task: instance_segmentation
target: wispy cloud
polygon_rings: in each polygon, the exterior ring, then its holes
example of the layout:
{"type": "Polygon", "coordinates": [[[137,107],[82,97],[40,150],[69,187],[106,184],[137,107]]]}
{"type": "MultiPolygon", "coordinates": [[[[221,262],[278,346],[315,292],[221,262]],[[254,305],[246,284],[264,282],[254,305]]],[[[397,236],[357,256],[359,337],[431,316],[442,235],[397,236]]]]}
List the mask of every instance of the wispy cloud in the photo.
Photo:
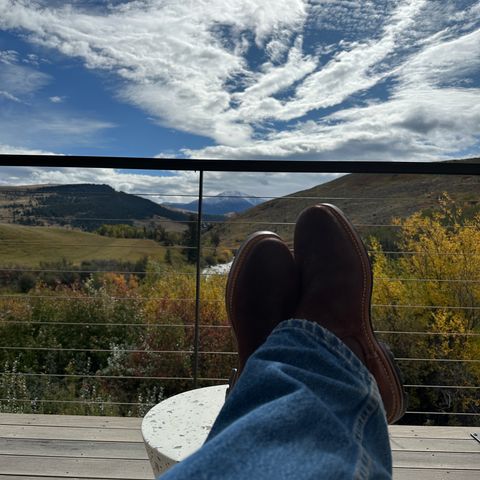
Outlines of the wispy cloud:
{"type": "Polygon", "coordinates": [[[11,63],[4,63],[0,69],[0,89],[18,97],[30,95],[47,85],[52,78],[48,75],[28,67],[11,63]]]}
{"type": "Polygon", "coordinates": [[[115,124],[93,118],[78,116],[68,111],[54,112],[44,109],[40,105],[12,113],[9,109],[0,109],[0,143],[32,150],[53,149],[63,151],[73,144],[78,145],[84,145],[95,144],[100,133],[115,127],[115,124]]]}
{"type": "MultiPolygon", "coordinates": [[[[9,145],[1,144],[0,142],[0,154],[21,155],[56,155],[56,153],[35,149],[22,148],[9,145]]],[[[11,177],[12,167],[0,167],[1,168],[6,169],[5,172],[8,172],[6,176],[0,182],[8,184],[7,178],[11,177]]],[[[24,168],[19,170],[23,172],[27,172],[24,168]]],[[[15,179],[14,184],[18,184],[15,179]]]]}
{"type": "MultiPolygon", "coordinates": [[[[235,2],[185,0],[179,3],[156,0],[112,3],[109,7],[77,8],[77,1],[62,7],[62,2],[0,0],[0,28],[22,30],[30,42],[82,60],[87,68],[111,72],[122,80],[117,96],[142,109],[160,124],[213,139],[216,145],[200,150],[185,148],[183,154],[194,157],[265,158],[277,157],[323,159],[439,159],[476,145],[479,137],[480,69],[480,1],[457,1],[431,2],[424,0],[373,1],[327,0],[239,0],[235,2]]],[[[19,90],[32,91],[48,79],[32,76],[19,90]]],[[[14,63],[16,53],[0,53],[9,68],[25,68],[14,63]]],[[[0,75],[0,90],[21,98],[20,92],[4,87],[0,75]]]]}
{"type": "Polygon", "coordinates": [[[0,98],[1,98],[18,103],[21,103],[21,100],[17,97],[6,91],[0,90],[0,98]]]}
{"type": "Polygon", "coordinates": [[[65,97],[61,96],[53,96],[49,97],[50,102],[55,103],[63,103],[65,101],[65,97]]]}

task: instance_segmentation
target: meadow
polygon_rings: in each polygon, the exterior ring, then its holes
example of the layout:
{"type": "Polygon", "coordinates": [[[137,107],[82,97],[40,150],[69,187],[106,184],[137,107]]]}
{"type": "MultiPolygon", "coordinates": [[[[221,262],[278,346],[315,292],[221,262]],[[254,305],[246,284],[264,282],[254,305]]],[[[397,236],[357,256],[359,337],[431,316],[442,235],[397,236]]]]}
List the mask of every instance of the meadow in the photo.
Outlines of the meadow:
{"type": "MultiPolygon", "coordinates": [[[[195,268],[188,260],[188,252],[173,247],[174,257],[148,255],[139,259],[123,255],[100,269],[94,261],[91,273],[77,262],[93,253],[77,251],[78,258],[55,263],[49,276],[37,272],[25,283],[19,277],[4,279],[0,299],[0,359],[3,369],[0,379],[0,412],[23,412],[126,415],[142,415],[155,403],[166,397],[193,387],[195,294],[195,268]]],[[[372,235],[365,238],[371,254],[374,276],[372,319],[380,339],[390,344],[398,360],[407,388],[410,413],[402,421],[407,424],[474,425],[474,413],[480,413],[478,390],[480,379],[480,322],[478,314],[480,301],[480,215],[468,216],[445,196],[439,210],[427,214],[415,213],[402,220],[396,220],[397,230],[394,244],[385,245],[372,235]]],[[[225,275],[202,276],[201,289],[199,351],[199,386],[225,382],[236,362],[234,341],[226,316],[224,304],[225,275]]],[[[57,239],[92,238],[88,233],[51,231],[57,239]]],[[[133,242],[146,240],[105,238],[99,246],[114,254],[111,242],[122,240],[133,242]]],[[[39,232],[36,238],[48,238],[49,228],[29,227],[39,232]]],[[[14,226],[0,229],[5,232],[23,231],[14,226]]],[[[169,246],[158,246],[158,250],[169,251],[169,246]]]]}

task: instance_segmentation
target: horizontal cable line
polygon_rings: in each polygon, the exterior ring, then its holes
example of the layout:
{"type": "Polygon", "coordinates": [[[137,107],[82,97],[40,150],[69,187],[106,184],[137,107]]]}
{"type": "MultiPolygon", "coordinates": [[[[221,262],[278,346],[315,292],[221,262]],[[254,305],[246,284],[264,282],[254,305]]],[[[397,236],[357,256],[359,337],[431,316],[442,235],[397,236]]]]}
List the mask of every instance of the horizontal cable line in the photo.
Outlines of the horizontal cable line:
{"type": "MultiPolygon", "coordinates": [[[[263,225],[286,226],[295,226],[296,221],[288,222],[262,221],[241,221],[213,220],[203,217],[203,222],[210,224],[227,224],[231,226],[238,225],[263,225]]],[[[144,220],[146,219],[124,218],[93,218],[71,217],[44,217],[32,215],[31,217],[41,219],[47,219],[77,221],[124,221],[144,220]]],[[[358,228],[375,227],[383,227],[400,228],[402,225],[390,224],[353,224],[353,226],[358,228]]],[[[195,223],[197,222],[193,220],[154,220],[158,223],[178,223],[180,224],[195,223]]],[[[13,218],[12,216],[7,218],[13,218]]]]}
{"type": "Polygon", "coordinates": [[[379,280],[393,282],[418,282],[422,283],[429,282],[452,283],[480,283],[480,279],[472,279],[474,280],[466,279],[452,279],[430,278],[397,278],[381,277],[377,277],[373,280],[379,280]]]}
{"type": "MultiPolygon", "coordinates": [[[[134,379],[139,380],[173,380],[177,381],[181,380],[192,381],[193,377],[183,377],[161,376],[139,376],[117,375],[102,375],[68,374],[56,374],[34,373],[28,373],[16,372],[14,373],[5,373],[2,375],[7,376],[11,375],[15,376],[32,377],[57,378],[63,377],[68,378],[77,378],[100,379],[132,380],[134,379]]],[[[199,380],[206,381],[228,381],[228,378],[199,378],[199,380]]]]}
{"type": "MultiPolygon", "coordinates": [[[[82,322],[45,321],[40,321],[20,320],[18,321],[2,320],[2,324],[31,325],[61,325],[84,326],[97,326],[142,327],[151,328],[149,327],[162,328],[166,327],[179,328],[194,328],[195,324],[171,324],[149,323],[116,323],[100,322],[96,323],[82,322]]],[[[375,334],[388,335],[411,335],[434,336],[448,336],[471,337],[480,337],[480,333],[443,332],[411,331],[389,331],[375,330],[375,334]]],[[[232,329],[231,325],[212,325],[201,324],[198,328],[232,329]]]]}
{"type": "MultiPolygon", "coordinates": [[[[228,225],[232,227],[236,225],[255,225],[288,226],[295,226],[297,222],[293,221],[289,222],[263,221],[240,221],[217,220],[206,218],[202,216],[202,221],[207,224],[213,224],[228,225]]],[[[48,217],[31,215],[23,218],[31,218],[47,220],[89,221],[104,222],[126,222],[138,220],[149,220],[147,219],[123,218],[96,218],[68,217],[52,216],[48,217]]],[[[353,224],[354,227],[359,228],[402,228],[402,225],[392,224],[353,224]]],[[[158,223],[175,223],[182,224],[197,223],[196,220],[182,220],[156,219],[151,222],[158,223]]],[[[13,216],[0,216],[0,219],[13,219],[13,216]]],[[[463,225],[462,228],[476,228],[475,226],[469,225],[463,225]]],[[[21,223],[15,222],[15,224],[22,225],[21,223]]],[[[88,232],[92,234],[96,232],[88,232]]]]}
{"type": "MultiPolygon", "coordinates": [[[[384,196],[372,196],[368,197],[350,196],[299,196],[295,195],[275,196],[253,195],[231,195],[203,194],[202,198],[221,198],[250,199],[297,199],[320,200],[370,200],[374,201],[379,200],[410,200],[410,197],[384,196]]],[[[69,192],[57,192],[59,191],[43,192],[36,191],[28,192],[19,192],[15,190],[0,190],[0,195],[8,195],[21,197],[30,196],[50,197],[59,196],[73,195],[77,197],[86,197],[90,198],[97,197],[111,197],[113,193],[77,193],[73,191],[69,192]]],[[[175,193],[135,192],[128,192],[120,190],[115,193],[123,193],[143,197],[151,196],[156,197],[182,197],[198,199],[198,193],[175,193]]],[[[166,207],[174,207],[174,205],[170,205],[166,207]]]]}
{"type": "MultiPolygon", "coordinates": [[[[205,219],[204,222],[210,224],[225,224],[230,226],[241,225],[264,225],[287,226],[295,226],[297,221],[285,222],[259,221],[238,221],[234,219],[229,221],[223,220],[213,220],[205,219]]],[[[353,223],[352,225],[357,228],[378,228],[382,227],[395,228],[402,228],[402,225],[392,224],[371,224],[367,223],[363,224],[359,224],[353,223]]],[[[462,225],[462,228],[472,228],[476,229],[477,227],[473,225],[462,225]]]]}
{"type": "MultiPolygon", "coordinates": [[[[191,355],[196,352],[193,350],[153,350],[131,349],[100,349],[102,348],[94,349],[69,348],[55,347],[36,347],[14,346],[0,346],[0,350],[27,351],[46,351],[69,352],[80,352],[103,353],[113,352],[124,353],[134,353],[157,354],[170,354],[191,355]]],[[[237,355],[237,352],[202,351],[197,354],[204,355],[237,355]]]]}
{"type": "MultiPolygon", "coordinates": [[[[36,347],[30,347],[0,346],[0,350],[15,350],[38,351],[46,351],[46,350],[67,352],[69,351],[92,352],[110,352],[133,353],[142,353],[151,354],[149,353],[181,354],[190,355],[195,353],[194,351],[168,350],[161,351],[151,350],[118,349],[86,349],[64,348],[36,347]]],[[[425,358],[403,357],[398,357],[394,360],[401,362],[420,362],[443,363],[480,363],[480,360],[472,359],[425,358]]],[[[237,352],[219,351],[200,351],[199,354],[204,355],[237,355],[237,352]]]]}
{"type": "MultiPolygon", "coordinates": [[[[145,297],[122,297],[106,295],[104,296],[87,296],[89,295],[82,296],[54,295],[26,295],[4,294],[0,294],[0,298],[27,299],[51,299],[58,300],[56,299],[69,300],[116,300],[133,301],[137,300],[144,301],[148,301],[152,300],[157,301],[169,301],[174,302],[178,301],[185,302],[191,302],[195,301],[195,297],[189,298],[180,298],[176,299],[172,298],[151,297],[153,298],[145,297]]],[[[207,302],[206,300],[203,301],[207,302]]]]}
{"type": "MultiPolygon", "coordinates": [[[[219,225],[227,225],[231,227],[238,225],[252,225],[275,226],[284,226],[293,227],[296,225],[296,221],[288,222],[260,221],[239,221],[215,220],[202,217],[202,222],[206,224],[219,225]]],[[[87,221],[110,222],[125,222],[137,220],[137,219],[107,218],[55,217],[46,217],[32,216],[33,218],[51,220],[87,221]]],[[[353,226],[359,229],[364,228],[402,228],[402,225],[390,224],[353,224],[353,226]]],[[[175,223],[182,224],[197,223],[196,220],[154,220],[155,223],[175,223]]],[[[474,225],[463,225],[462,228],[476,228],[474,225]]],[[[13,217],[0,217],[0,219],[12,219],[13,217]]],[[[152,240],[147,238],[140,238],[137,240],[152,240]]],[[[118,238],[116,237],[110,237],[101,235],[102,237],[109,238],[118,238]]],[[[22,225],[21,223],[15,221],[15,224],[22,225]]],[[[87,232],[91,234],[96,232],[87,232]]]]}
{"type": "MultiPolygon", "coordinates": [[[[146,301],[193,302],[195,298],[181,298],[177,299],[171,298],[125,297],[105,296],[107,297],[85,296],[73,297],[69,296],[41,295],[26,295],[0,294],[0,298],[23,299],[36,299],[40,298],[45,299],[85,300],[89,299],[96,300],[140,301],[138,300],[146,301]]],[[[480,307],[466,306],[431,305],[418,305],[396,304],[371,304],[372,308],[410,308],[433,309],[458,310],[480,310],[480,307]]],[[[223,303],[223,300],[202,300],[203,303],[223,303]]],[[[204,276],[215,275],[221,275],[219,274],[203,274],[204,276]]],[[[193,273],[191,274],[184,274],[187,275],[194,275],[193,273]]]]}
{"type": "Polygon", "coordinates": [[[78,352],[101,353],[116,352],[121,353],[125,353],[170,354],[175,354],[192,355],[195,351],[169,350],[152,350],[148,351],[139,349],[102,349],[72,348],[50,347],[36,347],[14,346],[0,346],[0,350],[21,351],[45,351],[68,352],[78,352]]]}
{"type": "Polygon", "coordinates": [[[421,388],[442,389],[462,389],[479,390],[480,386],[467,386],[445,385],[409,385],[405,384],[404,387],[409,388],[421,388]]]}
{"type": "MultiPolygon", "coordinates": [[[[106,296],[108,297],[84,296],[75,297],[67,296],[33,295],[31,296],[27,295],[0,294],[0,298],[23,299],[53,299],[76,300],[109,300],[132,301],[149,301],[188,302],[193,302],[195,298],[184,298],[176,299],[172,298],[124,297],[106,296]]],[[[434,309],[457,310],[480,310],[480,307],[460,306],[434,305],[425,305],[385,304],[371,304],[372,308],[411,308],[434,309]]],[[[223,300],[202,300],[203,303],[223,303],[223,300]]]]}
{"type": "MultiPolygon", "coordinates": [[[[151,239],[136,239],[143,242],[148,240],[157,244],[155,245],[146,245],[144,246],[135,244],[133,245],[99,245],[98,243],[80,244],[70,244],[62,243],[61,246],[70,247],[93,247],[97,248],[102,247],[108,248],[113,247],[120,247],[124,248],[128,247],[137,248],[145,248],[160,247],[166,249],[196,250],[197,250],[197,246],[171,245],[165,245],[158,243],[151,239]]],[[[44,242],[19,242],[12,240],[2,240],[2,245],[6,245],[9,246],[13,245],[18,246],[27,246],[38,245],[42,246],[44,242]]],[[[114,240],[136,240],[134,239],[128,238],[101,237],[104,238],[114,240]]],[[[58,248],[59,244],[50,246],[50,248],[58,248]]],[[[216,248],[214,247],[206,247],[202,246],[202,249],[209,248],[216,248]]],[[[4,270],[1,267],[0,270],[4,270]]]]}
{"type": "MultiPolygon", "coordinates": [[[[135,271],[107,270],[74,270],[52,269],[36,269],[8,267],[4,268],[0,267],[0,271],[30,272],[31,273],[83,273],[87,274],[100,273],[128,274],[147,275],[186,275],[184,274],[193,275],[195,274],[192,272],[177,272],[173,273],[157,272],[135,271]]],[[[375,280],[378,280],[394,282],[432,282],[455,283],[480,283],[480,279],[454,279],[432,278],[406,278],[384,277],[376,277],[375,280]]],[[[203,273],[203,275],[227,275],[227,273],[203,273]]],[[[196,250],[196,247],[175,247],[175,248],[196,250]]],[[[47,248],[58,248],[54,246],[50,246],[47,248]]],[[[80,246],[78,245],[67,245],[70,246],[80,246]]],[[[174,247],[164,247],[167,248],[172,248],[174,247]]],[[[213,249],[215,247],[209,247],[213,249]]]]}
{"type": "Polygon", "coordinates": [[[443,358],[439,359],[435,358],[419,358],[407,357],[403,358],[399,357],[399,358],[395,357],[395,361],[408,362],[421,362],[444,363],[480,363],[480,360],[472,359],[453,359],[443,358]]]}
{"type": "Polygon", "coordinates": [[[424,415],[428,414],[429,415],[450,415],[469,416],[480,416],[480,413],[466,412],[450,412],[428,411],[410,411],[406,410],[405,414],[420,414],[424,415]]]}
{"type": "MultiPolygon", "coordinates": [[[[116,240],[133,240],[154,242],[156,245],[140,245],[136,244],[130,245],[108,245],[110,244],[100,245],[96,243],[86,244],[68,244],[64,243],[51,246],[44,245],[43,242],[16,242],[12,240],[2,241],[2,245],[11,246],[11,245],[18,246],[24,246],[39,245],[45,248],[56,248],[60,245],[64,247],[88,247],[97,248],[101,247],[108,248],[112,247],[119,248],[136,248],[140,249],[145,248],[161,248],[167,250],[198,250],[197,246],[190,246],[178,244],[179,245],[167,245],[159,243],[155,240],[146,238],[139,238],[135,239],[131,238],[103,237],[102,238],[118,241],[116,240]]],[[[216,247],[212,246],[201,245],[202,250],[215,250],[219,248],[234,250],[238,249],[240,246],[231,247],[223,246],[216,247]]],[[[1,267],[0,270],[4,270],[1,267]]]]}
{"type": "MultiPolygon", "coordinates": [[[[15,402],[24,403],[56,403],[75,404],[79,404],[114,405],[118,405],[141,406],[153,406],[157,403],[149,403],[127,402],[98,401],[94,401],[74,400],[58,400],[36,399],[22,399],[0,398],[0,402],[4,402],[11,403],[15,402]]],[[[183,380],[181,377],[179,380],[183,380]]],[[[189,380],[194,380],[192,379],[186,379],[189,380]]]]}
{"type": "MultiPolygon", "coordinates": [[[[220,197],[214,194],[203,194],[202,198],[229,198],[252,199],[264,199],[268,200],[277,199],[288,199],[321,200],[368,200],[375,201],[380,199],[383,200],[411,200],[411,197],[377,196],[364,197],[355,196],[357,197],[347,196],[309,196],[291,195],[279,196],[247,195],[223,195],[220,197]]],[[[140,193],[130,193],[131,195],[144,196],[186,197],[198,198],[198,194],[178,194],[146,193],[148,194],[140,193]]]]}
{"type": "Polygon", "coordinates": [[[12,373],[8,372],[2,374],[5,376],[38,377],[49,378],[56,378],[63,377],[68,378],[109,379],[125,379],[130,380],[134,379],[145,380],[192,380],[192,377],[182,377],[160,376],[142,376],[120,375],[107,375],[85,374],[66,374],[44,373],[39,373],[17,372],[12,373]]]}
{"type": "Polygon", "coordinates": [[[433,305],[406,305],[400,304],[396,305],[382,304],[373,304],[370,306],[377,308],[385,308],[389,307],[396,308],[411,308],[434,309],[439,309],[460,310],[480,310],[480,307],[460,306],[433,305]]]}
{"type": "MultiPolygon", "coordinates": [[[[196,298],[182,298],[152,297],[123,297],[106,295],[104,296],[89,296],[87,295],[83,296],[55,295],[26,295],[4,294],[0,294],[0,298],[23,299],[51,299],[58,300],[56,299],[67,300],[104,300],[127,301],[158,301],[179,302],[194,302],[196,298]]],[[[223,300],[210,300],[202,299],[202,303],[223,303],[223,300]]]]}
{"type": "MultiPolygon", "coordinates": [[[[41,269],[19,268],[4,268],[0,267],[0,272],[5,271],[19,272],[42,273],[102,273],[125,274],[150,275],[169,275],[164,272],[157,272],[135,271],[108,270],[83,270],[85,269],[77,270],[49,269],[41,269]]],[[[177,272],[174,273],[177,274],[177,272]]]]}
{"type": "MultiPolygon", "coordinates": [[[[450,256],[457,257],[455,256],[468,257],[473,257],[480,256],[480,253],[474,252],[437,252],[415,251],[384,251],[366,250],[369,255],[383,254],[388,255],[412,255],[436,257],[439,256],[450,256]]],[[[239,248],[240,245],[235,247],[231,247],[223,246],[223,248],[234,249],[239,248]]],[[[295,251],[290,245],[290,249],[293,253],[295,251]]]]}
{"type": "MultiPolygon", "coordinates": [[[[172,273],[168,272],[158,272],[136,271],[108,270],[85,270],[81,269],[77,270],[55,269],[45,268],[47,269],[35,268],[5,267],[7,268],[0,267],[0,271],[28,272],[37,273],[104,273],[127,274],[159,275],[171,276],[174,275],[194,275],[194,272],[176,272],[172,273]]],[[[186,249],[197,249],[194,247],[186,247],[186,249]]]]}
{"type": "MultiPolygon", "coordinates": [[[[98,326],[133,327],[144,327],[148,328],[152,327],[159,328],[169,327],[184,328],[195,328],[194,324],[154,324],[145,323],[147,324],[135,323],[115,323],[101,322],[97,323],[79,322],[57,322],[53,321],[49,322],[41,321],[8,321],[6,320],[2,321],[0,316],[0,320],[3,325],[11,324],[20,325],[57,325],[80,326],[98,326]]],[[[199,325],[199,328],[206,329],[206,328],[231,329],[231,325],[199,325]]]]}
{"type": "MultiPolygon", "coordinates": [[[[454,257],[458,256],[465,257],[473,257],[480,256],[480,253],[466,252],[468,253],[451,253],[435,252],[433,253],[427,252],[386,251],[381,254],[402,255],[425,255],[433,257],[440,256],[450,256],[454,257]]],[[[197,246],[175,245],[164,245],[159,243],[156,245],[117,245],[117,247],[144,248],[160,247],[164,249],[197,250],[197,246]]],[[[20,246],[24,245],[28,246],[33,245],[43,245],[43,242],[19,242],[12,240],[3,240],[1,245],[11,245],[20,246]]],[[[205,245],[201,246],[202,250],[213,250],[221,248],[229,250],[238,250],[241,245],[230,246],[220,245],[217,247],[205,245]]],[[[85,247],[93,247],[97,248],[100,246],[96,243],[90,244],[62,244],[62,246],[72,246],[76,247],[80,246],[85,247]]],[[[133,239],[110,237],[101,237],[114,240],[134,240],[145,241],[150,240],[154,242],[156,241],[152,239],[144,238],[133,239]]],[[[368,253],[373,255],[379,252],[369,250],[368,253]]],[[[0,268],[0,270],[16,270],[13,268],[0,268]]],[[[99,245],[105,247],[116,246],[114,245],[99,245]]],[[[59,246],[57,245],[49,247],[52,248],[56,248],[59,246]]],[[[63,270],[50,270],[53,271],[65,271],[63,270]]],[[[138,273],[136,272],[124,272],[127,273],[138,273]]],[[[289,249],[293,252],[293,248],[289,249]]],[[[96,270],[92,272],[98,272],[96,270]]]]}
{"type": "MultiPolygon", "coordinates": [[[[65,216],[46,216],[33,214],[31,215],[15,215],[0,215],[0,219],[16,219],[20,221],[25,219],[29,219],[56,220],[83,221],[95,221],[100,222],[107,221],[130,222],[138,220],[139,221],[148,221],[152,223],[180,223],[178,224],[196,223],[196,220],[190,220],[186,219],[178,220],[164,218],[160,219],[152,217],[142,218],[137,218],[133,217],[127,218],[117,218],[87,217],[65,216]]],[[[21,223],[15,222],[15,224],[22,225],[21,223]]],[[[192,212],[190,213],[194,214],[196,213],[192,212]]]]}
{"type": "Polygon", "coordinates": [[[408,335],[414,335],[437,336],[467,336],[476,337],[480,336],[480,333],[472,333],[450,332],[444,332],[446,333],[439,332],[417,331],[389,331],[375,330],[375,334],[385,334],[408,335]]]}
{"type": "Polygon", "coordinates": [[[415,255],[438,256],[468,256],[466,257],[475,256],[479,256],[480,253],[474,252],[436,252],[414,251],[382,251],[378,252],[373,250],[368,250],[368,254],[374,254],[379,253],[383,254],[400,255],[415,255]]]}
{"type": "MultiPolygon", "coordinates": [[[[10,271],[31,272],[35,272],[42,273],[40,272],[74,273],[82,273],[82,270],[62,270],[40,269],[30,269],[26,268],[22,269],[4,269],[0,268],[0,271],[10,271]]],[[[194,276],[196,272],[165,272],[151,273],[155,275],[161,274],[166,277],[179,276],[194,276]]],[[[201,273],[201,277],[202,276],[225,275],[218,273],[201,273]]],[[[90,271],[93,273],[102,273],[101,271],[96,271],[90,271]]],[[[147,275],[150,273],[145,272],[141,272],[147,275]]],[[[105,271],[104,273],[109,273],[109,271],[105,271]]],[[[85,273],[91,272],[89,271],[85,271],[85,273]]],[[[121,273],[127,273],[125,272],[118,272],[121,273]]]]}

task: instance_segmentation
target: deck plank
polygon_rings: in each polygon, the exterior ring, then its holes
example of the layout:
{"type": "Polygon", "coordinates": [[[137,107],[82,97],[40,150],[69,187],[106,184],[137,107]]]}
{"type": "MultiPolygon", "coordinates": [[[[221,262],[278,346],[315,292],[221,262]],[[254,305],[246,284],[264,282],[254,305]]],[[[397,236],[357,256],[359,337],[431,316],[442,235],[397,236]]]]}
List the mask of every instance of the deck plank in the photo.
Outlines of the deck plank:
{"type": "Polygon", "coordinates": [[[0,438],[0,455],[17,455],[55,457],[78,457],[87,458],[126,459],[149,460],[143,442],[100,442],[71,440],[67,441],[63,440],[24,439],[20,438],[0,438]]]}
{"type": "Polygon", "coordinates": [[[95,476],[95,478],[110,479],[153,480],[153,473],[148,461],[140,460],[102,459],[84,458],[58,457],[53,461],[50,457],[34,456],[12,455],[1,455],[0,470],[1,474],[34,476],[40,472],[45,476],[61,476],[69,478],[74,477],[82,478],[95,476]]]}
{"type": "Polygon", "coordinates": [[[480,430],[480,427],[466,427],[420,426],[413,426],[395,425],[390,427],[390,433],[392,437],[410,437],[448,439],[470,439],[470,433],[480,430]]]}
{"type": "Polygon", "coordinates": [[[21,438],[44,439],[98,441],[143,441],[140,429],[109,429],[82,427],[35,426],[29,425],[25,426],[15,425],[0,425],[0,438],[21,438]]]}
{"type": "Polygon", "coordinates": [[[438,439],[434,438],[402,437],[391,437],[391,447],[393,452],[397,451],[438,452],[480,452],[480,444],[476,442],[472,442],[473,438],[465,439],[438,439]]]}
{"type": "Polygon", "coordinates": [[[394,467],[393,472],[393,480],[478,480],[480,477],[480,472],[473,470],[455,470],[433,469],[397,468],[399,467],[394,467]]]}
{"type": "Polygon", "coordinates": [[[398,452],[393,452],[393,463],[396,467],[419,468],[453,469],[474,470],[480,471],[480,453],[436,452],[398,452]]]}
{"type": "MultiPolygon", "coordinates": [[[[36,476],[11,475],[6,475],[0,474],[0,480],[74,480],[79,477],[66,477],[54,476],[56,477],[38,475],[36,476]]],[[[81,480],[105,480],[93,477],[82,477],[81,480]]]]}
{"type": "MultiPolygon", "coordinates": [[[[136,418],[94,417],[46,415],[0,414],[0,480],[71,480],[77,478],[83,480],[151,480],[153,476],[143,443],[140,428],[142,419],[136,418]]],[[[471,480],[480,478],[480,444],[469,435],[480,429],[476,427],[444,427],[392,426],[389,430],[393,455],[395,480],[410,480],[420,478],[424,480],[471,480]]]]}
{"type": "Polygon", "coordinates": [[[2,413],[0,416],[0,425],[16,425],[25,426],[29,425],[46,426],[56,426],[98,428],[105,428],[138,429],[141,427],[142,418],[134,417],[115,417],[93,416],[67,415],[49,415],[27,414],[22,414],[2,413]]]}

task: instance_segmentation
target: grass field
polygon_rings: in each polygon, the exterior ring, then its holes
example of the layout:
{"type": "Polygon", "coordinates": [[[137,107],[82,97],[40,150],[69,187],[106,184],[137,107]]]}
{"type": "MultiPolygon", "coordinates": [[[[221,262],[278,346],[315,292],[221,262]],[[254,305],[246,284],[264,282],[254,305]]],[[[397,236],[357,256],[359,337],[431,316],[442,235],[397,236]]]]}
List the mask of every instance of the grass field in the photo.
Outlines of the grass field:
{"type": "Polygon", "coordinates": [[[38,266],[40,262],[49,262],[58,261],[64,258],[76,265],[85,260],[110,260],[135,261],[147,256],[158,259],[163,260],[165,256],[166,248],[151,240],[141,239],[121,239],[106,237],[90,233],[56,227],[34,227],[0,223],[0,265],[6,266],[11,265],[30,267],[38,266]]]}

